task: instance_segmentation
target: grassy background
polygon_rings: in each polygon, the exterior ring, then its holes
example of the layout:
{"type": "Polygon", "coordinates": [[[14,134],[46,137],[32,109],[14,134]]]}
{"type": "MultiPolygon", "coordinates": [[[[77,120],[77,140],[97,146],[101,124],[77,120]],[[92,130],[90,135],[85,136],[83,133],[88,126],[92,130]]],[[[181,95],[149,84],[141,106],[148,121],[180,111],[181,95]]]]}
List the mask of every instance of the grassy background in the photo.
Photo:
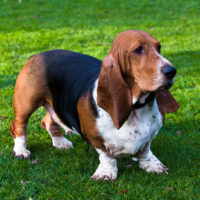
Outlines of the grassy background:
{"type": "Polygon", "coordinates": [[[200,19],[199,14],[200,4],[198,0],[185,1],[177,0],[136,1],[125,0],[121,1],[113,0],[74,1],[60,0],[22,0],[22,4],[13,0],[1,1],[0,0],[0,199],[138,199],[200,199],[200,108],[199,104],[200,98],[200,71],[199,67],[200,59],[200,19]],[[167,176],[162,175],[148,174],[138,168],[138,164],[133,162],[129,159],[118,159],[119,170],[118,179],[115,183],[96,182],[89,179],[92,174],[98,166],[98,157],[93,148],[85,143],[77,136],[68,136],[74,145],[74,150],[60,151],[51,147],[51,141],[48,135],[40,126],[40,121],[45,112],[40,108],[31,118],[28,127],[28,149],[32,151],[35,160],[22,161],[12,157],[13,140],[9,132],[9,125],[13,118],[13,110],[12,103],[15,80],[20,69],[31,55],[39,52],[58,48],[81,52],[102,59],[107,55],[113,39],[120,32],[128,29],[141,29],[149,32],[162,42],[162,54],[168,58],[176,67],[178,71],[175,84],[171,91],[181,105],[181,109],[174,114],[168,115],[166,123],[152,144],[152,149],[155,154],[170,170],[167,176]]]}

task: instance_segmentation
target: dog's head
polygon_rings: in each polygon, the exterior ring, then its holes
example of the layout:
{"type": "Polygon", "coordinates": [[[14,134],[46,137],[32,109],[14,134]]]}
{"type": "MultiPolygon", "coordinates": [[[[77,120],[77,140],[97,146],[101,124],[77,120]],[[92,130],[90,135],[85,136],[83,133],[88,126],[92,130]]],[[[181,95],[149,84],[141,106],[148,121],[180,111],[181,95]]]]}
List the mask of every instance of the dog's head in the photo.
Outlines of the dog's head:
{"type": "MultiPolygon", "coordinates": [[[[178,109],[174,99],[170,94],[168,90],[173,84],[176,70],[170,62],[160,54],[161,47],[160,42],[153,38],[150,34],[143,31],[128,30],[121,33],[114,39],[111,49],[107,57],[103,61],[98,83],[97,100],[98,105],[108,112],[111,117],[116,128],[120,128],[130,113],[133,104],[140,100],[141,97],[143,97],[151,92],[159,93],[161,91],[162,93],[168,101],[159,100],[159,108],[163,107],[162,112],[172,112],[178,109]]],[[[156,98],[161,98],[164,96],[158,94],[156,98]]]]}

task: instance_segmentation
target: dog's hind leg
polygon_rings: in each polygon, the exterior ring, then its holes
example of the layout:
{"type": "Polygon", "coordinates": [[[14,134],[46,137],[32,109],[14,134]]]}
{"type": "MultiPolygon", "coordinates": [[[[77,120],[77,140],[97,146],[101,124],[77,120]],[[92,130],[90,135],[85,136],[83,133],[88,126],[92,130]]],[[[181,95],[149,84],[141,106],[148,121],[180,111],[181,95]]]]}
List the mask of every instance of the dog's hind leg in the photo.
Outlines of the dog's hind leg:
{"type": "Polygon", "coordinates": [[[11,124],[10,127],[10,131],[14,139],[14,145],[13,154],[17,157],[23,158],[27,158],[29,157],[31,153],[26,147],[27,134],[26,129],[28,122],[29,118],[34,111],[42,105],[42,100],[43,102],[42,96],[44,95],[42,89],[38,89],[41,85],[39,82],[37,85],[37,80],[33,83],[33,78],[34,74],[32,73],[31,75],[31,71],[29,65],[25,65],[23,69],[21,71],[16,81],[15,89],[14,94],[14,110],[15,114],[14,119],[11,124]]]}
{"type": "Polygon", "coordinates": [[[15,115],[13,120],[10,126],[10,131],[14,139],[14,147],[13,152],[16,157],[24,158],[28,158],[31,152],[26,148],[26,144],[27,136],[26,128],[30,117],[40,106],[44,105],[45,100],[50,97],[45,77],[45,69],[39,56],[32,56],[25,65],[20,72],[17,78],[15,86],[14,95],[14,111],[15,115]]]}
{"type": "Polygon", "coordinates": [[[53,119],[49,112],[47,112],[45,116],[41,122],[41,126],[47,130],[52,139],[52,142],[53,146],[59,149],[66,149],[73,148],[72,143],[64,137],[62,133],[61,128],[53,119]]]}
{"type": "Polygon", "coordinates": [[[18,105],[17,109],[16,107],[15,110],[15,116],[10,126],[10,131],[14,139],[14,145],[13,152],[14,156],[21,158],[29,158],[31,153],[28,149],[26,149],[27,132],[26,131],[27,126],[30,115],[38,108],[30,105],[28,105],[23,101],[25,100],[19,101],[15,100],[15,101],[18,105]]]}

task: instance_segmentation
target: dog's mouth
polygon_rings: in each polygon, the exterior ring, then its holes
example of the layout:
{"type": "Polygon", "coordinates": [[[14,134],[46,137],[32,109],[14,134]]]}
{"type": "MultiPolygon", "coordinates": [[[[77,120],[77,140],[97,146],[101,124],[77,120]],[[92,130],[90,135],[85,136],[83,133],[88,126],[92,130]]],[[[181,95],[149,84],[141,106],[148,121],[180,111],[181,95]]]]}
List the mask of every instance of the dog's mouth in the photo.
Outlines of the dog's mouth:
{"type": "Polygon", "coordinates": [[[160,89],[170,89],[172,86],[174,82],[174,79],[172,78],[173,79],[169,79],[166,81],[165,82],[161,87],[158,88],[160,89]]]}

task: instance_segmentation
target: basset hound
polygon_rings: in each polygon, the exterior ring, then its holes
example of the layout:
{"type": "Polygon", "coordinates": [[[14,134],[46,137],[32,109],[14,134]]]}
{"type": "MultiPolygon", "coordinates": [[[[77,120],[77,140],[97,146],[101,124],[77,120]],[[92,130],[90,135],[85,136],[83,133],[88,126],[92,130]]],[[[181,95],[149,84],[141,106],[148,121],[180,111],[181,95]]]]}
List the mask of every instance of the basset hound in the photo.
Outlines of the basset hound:
{"type": "Polygon", "coordinates": [[[26,147],[27,134],[26,129],[29,118],[33,112],[37,110],[40,106],[44,106],[47,111],[46,115],[41,123],[42,127],[46,129],[50,135],[52,139],[53,146],[62,149],[68,149],[73,147],[71,142],[63,136],[61,128],[65,129],[65,133],[74,132],[79,134],[90,144],[94,147],[99,154],[100,163],[92,178],[98,180],[115,180],[117,177],[117,157],[134,156],[139,160],[139,167],[149,172],[162,173],[167,173],[167,168],[155,157],[150,149],[151,142],[162,126],[164,121],[166,112],[174,112],[180,107],[168,90],[173,84],[176,70],[172,64],[160,54],[161,43],[148,33],[143,31],[133,30],[129,30],[121,33],[115,38],[108,54],[102,62],[94,57],[74,52],[63,50],[53,50],[40,53],[31,57],[22,69],[17,77],[14,94],[14,108],[15,116],[10,128],[11,133],[14,138],[14,147],[13,152],[16,157],[28,158],[31,152],[26,147]]]}

